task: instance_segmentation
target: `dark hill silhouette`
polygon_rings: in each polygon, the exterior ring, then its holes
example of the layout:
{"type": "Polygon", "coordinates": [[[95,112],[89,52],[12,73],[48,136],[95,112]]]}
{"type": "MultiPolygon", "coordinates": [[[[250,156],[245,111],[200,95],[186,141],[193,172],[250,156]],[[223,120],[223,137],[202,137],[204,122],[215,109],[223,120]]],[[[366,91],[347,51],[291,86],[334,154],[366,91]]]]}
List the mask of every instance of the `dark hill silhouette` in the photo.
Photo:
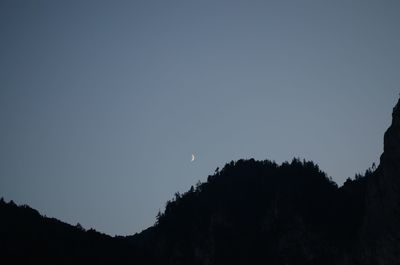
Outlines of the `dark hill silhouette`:
{"type": "Polygon", "coordinates": [[[0,201],[0,250],[1,264],[109,264],[125,260],[124,253],[128,253],[129,248],[126,242],[123,238],[114,237],[114,238],[91,229],[86,231],[78,224],[74,226],[65,223],[53,218],[43,217],[35,210],[26,205],[18,206],[12,201],[7,204],[2,198],[0,201]]]}
{"type": "Polygon", "coordinates": [[[24,261],[31,263],[52,264],[182,264],[329,264],[336,265],[377,264],[381,265],[400,264],[400,101],[393,110],[393,123],[385,134],[385,146],[379,167],[369,169],[363,174],[347,180],[342,187],[338,186],[312,162],[296,159],[279,165],[270,161],[241,160],[229,163],[222,169],[209,176],[206,182],[200,183],[183,194],[176,193],[175,198],[168,202],[164,211],[158,214],[155,225],[138,234],[125,237],[111,237],[92,230],[85,231],[82,227],[69,225],[54,219],[43,217],[36,211],[26,206],[17,206],[12,203],[0,202],[0,253],[4,260],[15,261],[8,264],[24,261]]]}
{"type": "Polygon", "coordinates": [[[284,163],[280,166],[271,161],[256,161],[251,159],[228,163],[223,169],[208,177],[208,181],[191,189],[183,195],[177,194],[173,200],[168,202],[164,213],[159,213],[157,223],[154,228],[152,241],[157,264],[312,264],[342,264],[351,258],[358,241],[358,235],[364,212],[364,197],[367,177],[374,175],[369,169],[364,176],[358,176],[357,180],[349,180],[340,188],[331,180],[313,163],[295,159],[290,163],[284,163]]]}

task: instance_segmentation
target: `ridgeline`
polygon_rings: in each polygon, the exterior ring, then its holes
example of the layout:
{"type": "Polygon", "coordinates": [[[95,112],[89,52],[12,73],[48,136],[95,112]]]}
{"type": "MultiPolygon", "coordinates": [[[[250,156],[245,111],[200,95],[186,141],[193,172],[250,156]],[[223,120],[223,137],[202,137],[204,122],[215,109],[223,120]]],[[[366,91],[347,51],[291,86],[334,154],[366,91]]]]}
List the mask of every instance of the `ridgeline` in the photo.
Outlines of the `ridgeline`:
{"type": "Polygon", "coordinates": [[[18,206],[11,202],[0,201],[0,254],[5,264],[27,263],[32,264],[138,264],[188,265],[280,264],[369,265],[399,265],[400,258],[400,101],[393,110],[393,122],[384,137],[384,149],[379,166],[366,170],[365,174],[347,180],[340,188],[313,162],[296,159],[279,165],[271,161],[240,160],[231,162],[208,177],[207,181],[199,184],[183,194],[176,193],[175,197],[167,203],[165,210],[159,213],[155,225],[133,236],[111,237],[91,229],[86,231],[80,225],[72,226],[52,218],[43,217],[36,211],[27,206],[18,206]]]}

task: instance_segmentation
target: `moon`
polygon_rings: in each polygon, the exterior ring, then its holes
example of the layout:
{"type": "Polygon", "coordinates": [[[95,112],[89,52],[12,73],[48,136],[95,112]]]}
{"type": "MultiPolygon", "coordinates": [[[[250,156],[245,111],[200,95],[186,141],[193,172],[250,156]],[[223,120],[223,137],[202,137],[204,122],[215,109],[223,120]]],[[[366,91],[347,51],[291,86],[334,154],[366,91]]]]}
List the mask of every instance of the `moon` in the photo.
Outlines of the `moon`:
{"type": "Polygon", "coordinates": [[[192,163],[195,159],[195,155],[193,154],[192,154],[191,161],[192,163]]]}

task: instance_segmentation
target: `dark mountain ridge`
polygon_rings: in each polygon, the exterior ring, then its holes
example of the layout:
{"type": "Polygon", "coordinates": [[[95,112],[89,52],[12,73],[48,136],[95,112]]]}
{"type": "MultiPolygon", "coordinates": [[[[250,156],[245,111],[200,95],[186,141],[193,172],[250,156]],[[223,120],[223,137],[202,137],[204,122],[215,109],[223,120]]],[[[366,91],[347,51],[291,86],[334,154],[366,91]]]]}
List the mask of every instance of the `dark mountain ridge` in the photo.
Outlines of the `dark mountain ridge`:
{"type": "Polygon", "coordinates": [[[400,145],[400,101],[393,110],[393,121],[384,138],[384,148],[379,167],[368,169],[363,175],[359,175],[353,180],[349,179],[340,188],[312,162],[296,159],[279,165],[270,161],[240,160],[226,164],[224,168],[209,176],[206,182],[200,183],[183,194],[176,193],[175,198],[167,202],[164,212],[159,212],[155,225],[138,234],[125,237],[111,237],[92,230],[86,231],[78,226],[72,226],[53,219],[43,217],[36,211],[26,206],[19,207],[12,203],[0,202],[0,255],[15,263],[21,261],[40,262],[44,264],[81,264],[85,263],[116,264],[341,264],[400,264],[400,145]]]}

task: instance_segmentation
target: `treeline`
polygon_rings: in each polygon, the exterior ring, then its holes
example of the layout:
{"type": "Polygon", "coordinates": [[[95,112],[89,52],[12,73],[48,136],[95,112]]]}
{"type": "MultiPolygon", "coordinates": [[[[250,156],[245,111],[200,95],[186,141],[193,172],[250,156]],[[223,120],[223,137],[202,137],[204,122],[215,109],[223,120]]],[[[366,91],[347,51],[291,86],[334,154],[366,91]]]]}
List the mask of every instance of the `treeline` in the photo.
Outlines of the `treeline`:
{"type": "MultiPolygon", "coordinates": [[[[157,262],[162,263],[167,256],[172,260],[169,264],[203,264],[204,260],[212,257],[212,264],[225,263],[238,264],[259,263],[260,261],[283,260],[289,264],[298,264],[298,260],[317,260],[326,264],[331,264],[338,259],[338,253],[348,250],[357,238],[357,232],[364,209],[365,177],[359,174],[354,180],[349,180],[340,189],[335,182],[319,169],[315,163],[295,158],[290,162],[285,162],[280,165],[272,161],[240,160],[226,164],[221,170],[217,168],[214,174],[209,176],[206,182],[198,184],[182,194],[176,193],[173,199],[167,202],[164,212],[159,212],[157,216],[155,245],[160,258],[157,262]],[[314,258],[308,257],[311,252],[314,258]]],[[[373,171],[366,171],[368,176],[373,171]]]]}
{"type": "Polygon", "coordinates": [[[15,261],[8,264],[39,262],[44,264],[174,264],[315,264],[337,264],[345,253],[351,253],[353,247],[357,242],[357,236],[364,211],[365,180],[377,171],[370,169],[363,175],[358,174],[354,180],[348,179],[340,189],[314,162],[297,159],[279,165],[272,161],[240,160],[226,164],[221,170],[217,168],[213,175],[208,176],[207,181],[193,186],[184,194],[176,193],[173,199],[167,202],[164,211],[158,213],[154,226],[132,236],[121,237],[111,237],[91,229],[87,230],[78,224],[73,226],[52,218],[43,217],[35,210],[25,205],[19,207],[13,202],[0,201],[0,242],[2,256],[15,261]]]}

